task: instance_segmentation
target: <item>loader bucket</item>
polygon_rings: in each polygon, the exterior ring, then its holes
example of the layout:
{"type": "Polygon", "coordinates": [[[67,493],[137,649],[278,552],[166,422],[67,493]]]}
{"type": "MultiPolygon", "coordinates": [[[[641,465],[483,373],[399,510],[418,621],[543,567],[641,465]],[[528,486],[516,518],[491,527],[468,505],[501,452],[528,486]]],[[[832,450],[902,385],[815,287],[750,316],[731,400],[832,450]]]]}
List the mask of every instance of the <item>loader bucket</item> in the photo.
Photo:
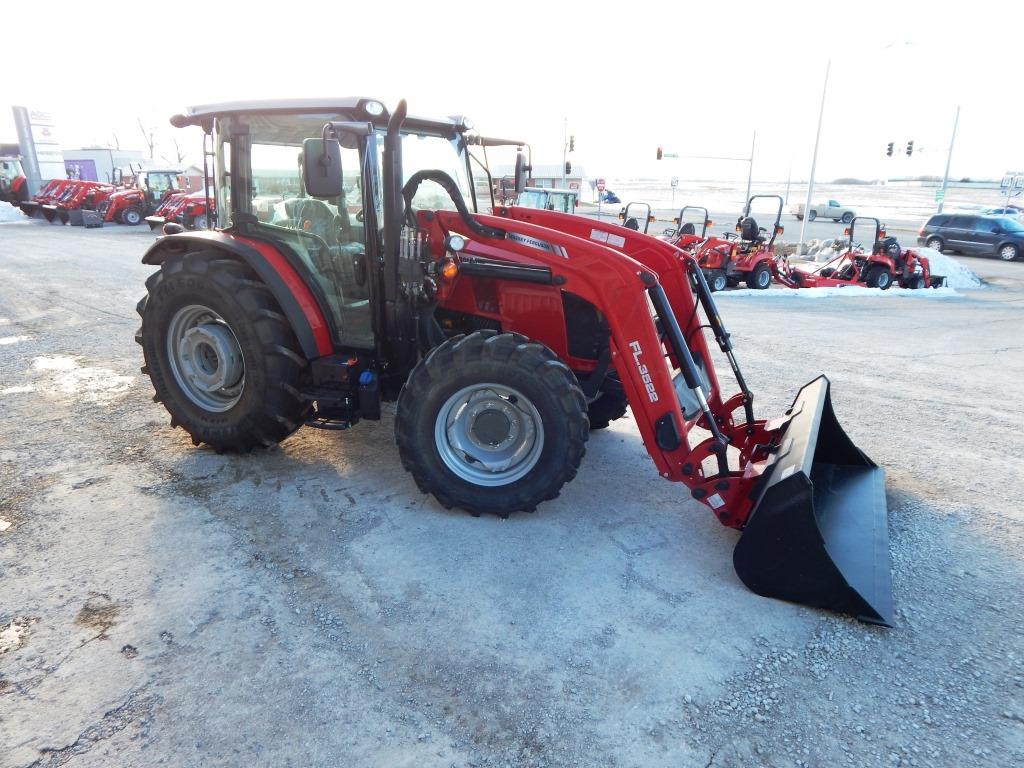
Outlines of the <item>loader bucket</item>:
{"type": "Polygon", "coordinates": [[[54,206],[47,206],[45,205],[40,208],[42,215],[49,223],[53,223],[57,216],[57,208],[54,206]]]}
{"type": "Polygon", "coordinates": [[[838,422],[831,403],[829,379],[822,376],[803,386],[795,399],[782,434],[778,456],[760,487],[760,495],[734,551],[734,566],[742,582],[758,594],[850,614],[865,622],[892,626],[892,596],[884,473],[853,444],[838,422]]]}

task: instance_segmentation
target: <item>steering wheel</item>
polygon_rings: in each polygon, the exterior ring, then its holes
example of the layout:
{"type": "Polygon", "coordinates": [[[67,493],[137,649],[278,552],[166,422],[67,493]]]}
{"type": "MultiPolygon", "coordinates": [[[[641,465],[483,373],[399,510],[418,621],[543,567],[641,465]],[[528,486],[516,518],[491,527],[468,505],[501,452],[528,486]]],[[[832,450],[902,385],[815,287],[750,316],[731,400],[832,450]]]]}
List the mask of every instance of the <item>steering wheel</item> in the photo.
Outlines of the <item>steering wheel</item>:
{"type": "Polygon", "coordinates": [[[739,240],[739,234],[734,232],[726,232],[722,234],[725,240],[739,240]]]}

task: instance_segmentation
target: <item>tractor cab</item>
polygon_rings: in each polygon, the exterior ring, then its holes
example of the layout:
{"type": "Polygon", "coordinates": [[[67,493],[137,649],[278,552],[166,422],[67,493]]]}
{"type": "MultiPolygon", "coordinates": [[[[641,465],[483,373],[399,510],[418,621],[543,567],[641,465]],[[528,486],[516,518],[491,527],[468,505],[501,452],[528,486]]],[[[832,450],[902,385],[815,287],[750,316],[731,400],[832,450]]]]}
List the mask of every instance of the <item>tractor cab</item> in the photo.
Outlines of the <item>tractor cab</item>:
{"type": "Polygon", "coordinates": [[[558,211],[565,213],[574,213],[576,208],[579,204],[579,194],[576,190],[545,188],[527,187],[517,196],[515,204],[520,207],[558,211]]]}

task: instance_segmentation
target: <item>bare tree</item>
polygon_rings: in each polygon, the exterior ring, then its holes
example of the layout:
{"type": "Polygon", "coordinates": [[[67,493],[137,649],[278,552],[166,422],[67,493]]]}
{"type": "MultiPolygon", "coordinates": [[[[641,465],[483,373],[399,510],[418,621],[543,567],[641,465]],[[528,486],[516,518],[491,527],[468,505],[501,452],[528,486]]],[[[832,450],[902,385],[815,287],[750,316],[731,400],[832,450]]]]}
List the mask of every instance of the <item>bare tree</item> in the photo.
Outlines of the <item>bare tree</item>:
{"type": "Polygon", "coordinates": [[[145,141],[149,149],[149,159],[154,160],[155,134],[154,129],[145,127],[141,119],[142,118],[137,118],[138,125],[145,141]]]}
{"type": "MultiPolygon", "coordinates": [[[[113,144],[114,144],[113,148],[120,151],[120,145],[118,136],[116,132],[112,132],[113,144]]],[[[109,148],[109,141],[108,146],[109,148]]]]}

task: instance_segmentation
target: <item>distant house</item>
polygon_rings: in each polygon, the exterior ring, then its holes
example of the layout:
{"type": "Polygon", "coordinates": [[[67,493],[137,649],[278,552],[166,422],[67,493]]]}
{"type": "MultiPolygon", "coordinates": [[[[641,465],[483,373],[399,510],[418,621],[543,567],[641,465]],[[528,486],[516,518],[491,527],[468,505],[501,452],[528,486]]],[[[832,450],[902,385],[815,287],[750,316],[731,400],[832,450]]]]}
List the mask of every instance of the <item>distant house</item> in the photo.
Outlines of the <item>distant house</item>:
{"type": "MultiPolygon", "coordinates": [[[[563,167],[559,165],[534,165],[531,175],[527,182],[527,186],[542,188],[565,188],[577,191],[581,190],[586,175],[583,166],[572,163],[572,172],[563,178],[563,167]]],[[[496,183],[504,177],[511,177],[514,172],[513,166],[497,165],[492,171],[492,175],[496,183]]]]}

